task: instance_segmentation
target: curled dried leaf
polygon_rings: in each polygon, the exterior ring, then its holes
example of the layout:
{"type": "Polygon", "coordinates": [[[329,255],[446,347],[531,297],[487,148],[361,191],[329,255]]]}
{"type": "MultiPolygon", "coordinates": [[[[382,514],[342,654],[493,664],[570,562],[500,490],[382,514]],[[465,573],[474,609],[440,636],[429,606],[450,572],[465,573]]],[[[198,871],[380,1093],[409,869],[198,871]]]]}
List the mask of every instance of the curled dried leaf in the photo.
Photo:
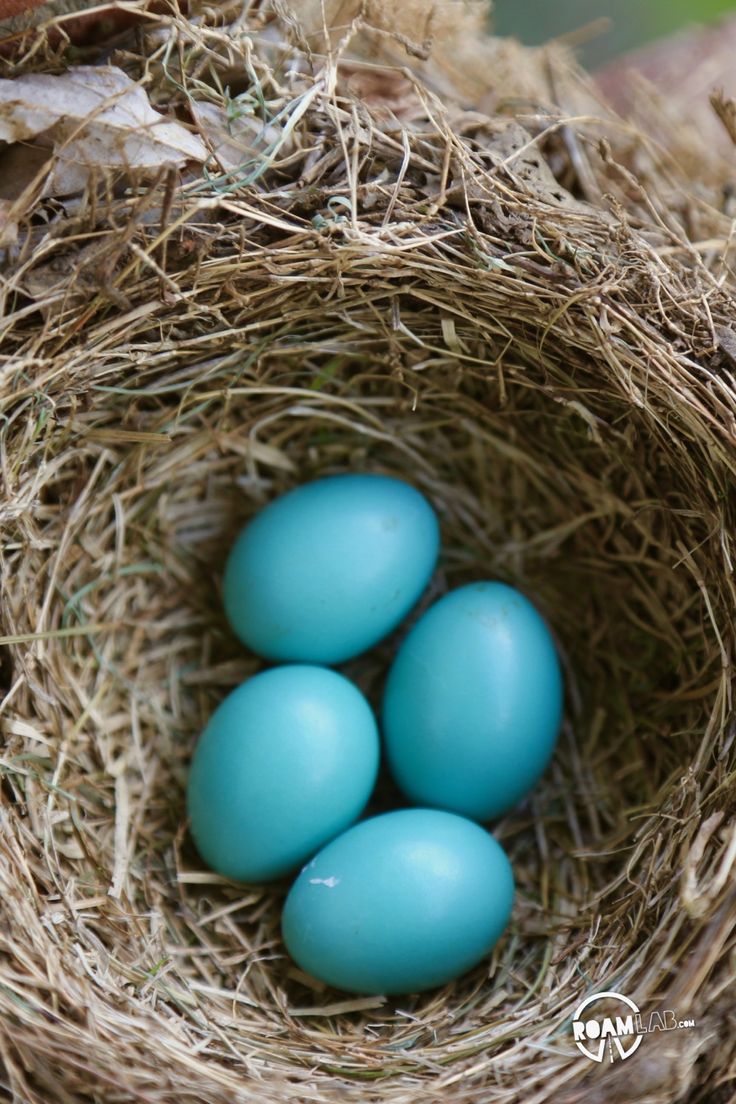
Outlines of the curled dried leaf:
{"type": "Polygon", "coordinates": [[[722,88],[713,91],[710,96],[710,102],[716,114],[725,128],[732,142],[736,145],[736,101],[726,96],[722,88]]]}
{"type": "Polygon", "coordinates": [[[189,160],[206,160],[207,151],[202,141],[179,123],[167,120],[152,107],[145,91],[118,68],[83,66],[70,69],[61,75],[31,73],[12,80],[0,80],[0,140],[11,143],[26,141],[42,133],[53,141],[54,167],[46,187],[46,194],[69,194],[82,189],[92,168],[149,171],[165,165],[180,165],[189,160]]]}

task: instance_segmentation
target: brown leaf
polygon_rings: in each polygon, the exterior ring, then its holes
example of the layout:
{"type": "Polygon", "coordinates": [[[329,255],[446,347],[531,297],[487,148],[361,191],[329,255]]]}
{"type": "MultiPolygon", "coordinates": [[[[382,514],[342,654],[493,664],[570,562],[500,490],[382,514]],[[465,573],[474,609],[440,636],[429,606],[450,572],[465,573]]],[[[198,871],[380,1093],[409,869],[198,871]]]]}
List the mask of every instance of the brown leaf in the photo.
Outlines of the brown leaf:
{"type": "Polygon", "coordinates": [[[710,96],[710,102],[716,114],[723,124],[732,142],[736,145],[736,103],[733,99],[726,97],[722,88],[713,91],[710,96]]]}
{"type": "Polygon", "coordinates": [[[0,0],[0,20],[8,19],[20,13],[39,6],[44,0],[0,0]]]}
{"type": "Polygon", "coordinates": [[[52,149],[40,141],[36,143],[17,143],[0,150],[0,200],[16,201],[41,173],[50,169],[50,160],[52,156],[52,149]]]}
{"type": "Polygon", "coordinates": [[[341,61],[338,71],[339,76],[349,94],[368,106],[375,116],[386,119],[393,115],[397,118],[409,121],[419,116],[425,109],[413,83],[402,73],[391,67],[368,67],[341,61]]]}

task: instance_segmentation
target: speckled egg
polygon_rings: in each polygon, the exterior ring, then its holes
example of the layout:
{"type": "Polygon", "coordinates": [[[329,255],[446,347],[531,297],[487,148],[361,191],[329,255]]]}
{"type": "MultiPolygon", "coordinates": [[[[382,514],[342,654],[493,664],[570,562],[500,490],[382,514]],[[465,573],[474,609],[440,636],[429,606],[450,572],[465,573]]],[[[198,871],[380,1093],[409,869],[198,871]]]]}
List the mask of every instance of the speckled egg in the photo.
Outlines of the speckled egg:
{"type": "Polygon", "coordinates": [[[504,850],[489,833],[472,821],[444,811],[405,808],[362,821],[328,844],[299,874],[286,900],[282,920],[283,939],[291,956],[304,971],[333,986],[355,993],[412,993],[442,985],[476,965],[489,953],[508,923],[514,896],[513,874],[504,850]]]}
{"type": "Polygon", "coordinates": [[[392,631],[415,604],[434,571],[439,545],[439,526],[433,509],[421,493],[401,480],[375,474],[346,474],[309,482],[272,501],[245,527],[233,547],[226,566],[224,582],[224,605],[229,621],[240,640],[258,654],[277,660],[335,664],[362,653],[392,631]]]}
{"type": "Polygon", "coordinates": [[[518,590],[502,583],[485,581],[461,587],[443,596],[416,622],[403,643],[389,673],[384,694],[382,717],[387,759],[395,780],[407,796],[418,804],[447,809],[482,821],[497,816],[516,804],[540,778],[553,753],[561,721],[563,691],[560,665],[550,631],[534,605],[518,590]]]}
{"type": "Polygon", "coordinates": [[[271,879],[294,870],[324,844],[348,827],[361,813],[374,787],[379,761],[379,741],[376,721],[368,704],[356,686],[336,672],[323,667],[292,665],[273,668],[252,677],[228,695],[211,717],[196,746],[188,780],[187,803],[193,839],[202,858],[213,869],[230,878],[245,882],[271,879]]]}

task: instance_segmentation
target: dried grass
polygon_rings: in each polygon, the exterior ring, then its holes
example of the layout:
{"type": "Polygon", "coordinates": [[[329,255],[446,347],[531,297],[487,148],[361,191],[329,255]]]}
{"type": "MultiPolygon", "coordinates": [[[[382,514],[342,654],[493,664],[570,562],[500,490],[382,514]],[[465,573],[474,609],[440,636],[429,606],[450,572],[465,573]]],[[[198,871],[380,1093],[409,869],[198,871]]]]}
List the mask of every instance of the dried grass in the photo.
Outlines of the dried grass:
{"type": "MultiPolygon", "coordinates": [[[[15,1100],[235,1104],[242,1101],[508,1102],[727,1101],[735,1080],[736,822],[733,704],[736,359],[730,165],[658,116],[645,136],[607,111],[566,55],[464,36],[460,21],[436,60],[419,58],[384,6],[379,34],[367,31],[354,4],[326,54],[324,35],[285,7],[247,2],[148,18],[111,59],[146,84],[154,102],[187,118],[192,97],[260,119],[241,169],[90,188],[82,201],[23,200],[18,243],[4,258],[1,381],[3,742],[0,836],[0,1046],[6,1091],[15,1100]],[[401,1000],[349,999],[298,974],[279,941],[279,908],[287,886],[238,887],[202,869],[183,825],[183,787],[192,746],[211,708],[256,665],[227,632],[218,595],[223,559],[234,532],[261,503],[307,477],[350,469],[400,473],[428,494],[440,513],[445,553],[435,589],[492,575],[520,584],[549,615],[565,658],[570,700],[559,755],[532,798],[497,826],[520,886],[511,928],[488,962],[444,990],[401,1000]],[[697,1019],[697,1028],[646,1041],[626,1064],[595,1069],[573,1049],[569,1017],[582,997],[605,987],[697,1019]]],[[[12,71],[58,71],[63,63],[38,34],[12,71]]],[[[394,641],[348,669],[375,696],[394,641]]],[[[396,801],[386,784],[375,806],[396,801]]]]}

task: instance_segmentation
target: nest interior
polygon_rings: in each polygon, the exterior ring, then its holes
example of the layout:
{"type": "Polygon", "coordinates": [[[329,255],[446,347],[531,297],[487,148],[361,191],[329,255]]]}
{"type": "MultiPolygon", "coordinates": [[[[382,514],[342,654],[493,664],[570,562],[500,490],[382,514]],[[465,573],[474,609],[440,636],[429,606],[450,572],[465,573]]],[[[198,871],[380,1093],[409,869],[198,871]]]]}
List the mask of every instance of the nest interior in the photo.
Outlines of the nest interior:
{"type": "MultiPolygon", "coordinates": [[[[91,178],[84,196],[58,199],[29,188],[15,205],[19,237],[4,253],[1,383],[3,718],[0,823],[0,1048],[6,1092],[19,1101],[493,1101],[715,1101],[736,1079],[733,687],[736,353],[728,163],[651,109],[645,131],[613,115],[563,50],[531,51],[480,35],[476,4],[245,4],[151,14],[118,42],[112,60],[145,84],[153,103],[196,128],[202,101],[249,123],[237,171],[217,160],[154,180],[91,178]],[[193,744],[218,700],[261,665],[234,640],[221,613],[220,578],[230,541],[246,519],[273,496],[306,479],[341,471],[380,471],[406,478],[428,495],[442,520],[443,556],[428,599],[466,580],[497,577],[521,586],[547,616],[561,648],[567,685],[566,719],[556,760],[529,800],[493,827],[513,862],[518,888],[512,925],[487,962],[445,989],[404,999],[354,998],[324,988],[295,969],[279,940],[279,915],[288,884],[239,887],[204,870],[187,836],[182,797],[193,744]],[[606,988],[696,1018],[696,1028],[647,1041],[624,1067],[595,1069],[573,1047],[570,1015],[583,996],[606,988]]],[[[40,31],[5,75],[64,69],[70,54],[40,31]]],[[[397,638],[344,668],[376,702],[397,638]]],[[[400,801],[384,780],[373,809],[400,801]]]]}

